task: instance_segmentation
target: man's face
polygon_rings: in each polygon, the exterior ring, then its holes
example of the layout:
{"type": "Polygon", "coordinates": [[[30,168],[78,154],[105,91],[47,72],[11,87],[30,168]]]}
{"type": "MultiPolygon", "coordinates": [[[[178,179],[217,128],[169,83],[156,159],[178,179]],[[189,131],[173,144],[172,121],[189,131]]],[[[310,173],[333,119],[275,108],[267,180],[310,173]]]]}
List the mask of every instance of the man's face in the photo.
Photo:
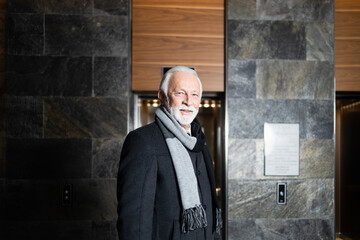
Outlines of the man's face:
{"type": "Polygon", "coordinates": [[[192,122],[197,115],[201,99],[200,94],[200,86],[198,81],[196,77],[190,73],[186,72],[174,72],[172,75],[168,85],[168,107],[170,112],[179,123],[186,129],[189,128],[185,126],[188,126],[192,122]]]}

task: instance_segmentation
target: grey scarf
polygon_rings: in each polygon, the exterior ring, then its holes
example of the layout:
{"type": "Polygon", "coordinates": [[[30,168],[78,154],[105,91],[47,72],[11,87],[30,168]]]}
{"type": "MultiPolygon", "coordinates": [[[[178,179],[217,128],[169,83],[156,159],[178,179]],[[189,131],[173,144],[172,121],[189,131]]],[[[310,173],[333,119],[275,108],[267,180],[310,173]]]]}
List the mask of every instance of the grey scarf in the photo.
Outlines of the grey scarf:
{"type": "Polygon", "coordinates": [[[182,128],[180,125],[170,114],[164,107],[160,107],[154,112],[157,117],[157,121],[164,136],[169,150],[175,170],[180,192],[183,210],[182,219],[182,232],[186,233],[186,232],[205,227],[207,226],[206,213],[200,201],[197,178],[196,178],[191,159],[186,149],[192,150],[194,149],[198,141],[196,137],[189,136],[182,128]]]}

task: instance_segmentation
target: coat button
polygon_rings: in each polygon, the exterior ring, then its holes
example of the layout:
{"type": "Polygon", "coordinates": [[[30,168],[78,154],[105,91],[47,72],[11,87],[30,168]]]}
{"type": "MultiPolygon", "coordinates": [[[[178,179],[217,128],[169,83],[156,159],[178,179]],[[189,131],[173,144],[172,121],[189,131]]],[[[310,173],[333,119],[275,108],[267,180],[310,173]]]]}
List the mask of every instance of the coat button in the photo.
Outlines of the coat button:
{"type": "Polygon", "coordinates": [[[204,203],[203,207],[205,211],[206,209],[206,205],[204,203]]]}
{"type": "Polygon", "coordinates": [[[201,174],[200,170],[197,170],[197,175],[200,176],[200,172],[201,174]]]}

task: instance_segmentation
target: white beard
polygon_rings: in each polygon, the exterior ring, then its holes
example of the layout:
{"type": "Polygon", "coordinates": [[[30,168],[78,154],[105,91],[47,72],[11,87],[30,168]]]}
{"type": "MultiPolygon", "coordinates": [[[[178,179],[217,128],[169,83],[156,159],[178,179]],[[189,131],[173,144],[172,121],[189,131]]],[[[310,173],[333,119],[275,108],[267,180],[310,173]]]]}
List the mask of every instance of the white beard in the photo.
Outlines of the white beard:
{"type": "Polygon", "coordinates": [[[172,116],[179,122],[181,126],[186,126],[190,125],[197,115],[198,113],[198,109],[194,109],[196,108],[192,106],[187,106],[183,104],[180,106],[174,107],[172,108],[167,105],[167,108],[172,116]],[[192,114],[188,116],[185,116],[180,113],[180,110],[188,110],[192,111],[192,114]]]}

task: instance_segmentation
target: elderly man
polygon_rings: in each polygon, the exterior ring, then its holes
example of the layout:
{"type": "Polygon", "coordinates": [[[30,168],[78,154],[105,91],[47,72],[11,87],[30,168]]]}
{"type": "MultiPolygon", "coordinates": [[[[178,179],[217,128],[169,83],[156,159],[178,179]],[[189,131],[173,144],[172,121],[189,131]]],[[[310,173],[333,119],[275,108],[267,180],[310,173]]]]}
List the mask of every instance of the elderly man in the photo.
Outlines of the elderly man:
{"type": "Polygon", "coordinates": [[[139,239],[145,240],[158,239],[220,239],[221,217],[221,212],[217,202],[213,169],[211,157],[205,142],[205,137],[196,118],[200,103],[202,92],[202,85],[195,71],[186,67],[178,66],[169,70],[163,77],[158,94],[161,104],[155,113],[156,117],[155,122],[137,129],[129,133],[124,143],[121,155],[118,177],[118,223],[117,223],[119,238],[132,240],[139,239]]]}

